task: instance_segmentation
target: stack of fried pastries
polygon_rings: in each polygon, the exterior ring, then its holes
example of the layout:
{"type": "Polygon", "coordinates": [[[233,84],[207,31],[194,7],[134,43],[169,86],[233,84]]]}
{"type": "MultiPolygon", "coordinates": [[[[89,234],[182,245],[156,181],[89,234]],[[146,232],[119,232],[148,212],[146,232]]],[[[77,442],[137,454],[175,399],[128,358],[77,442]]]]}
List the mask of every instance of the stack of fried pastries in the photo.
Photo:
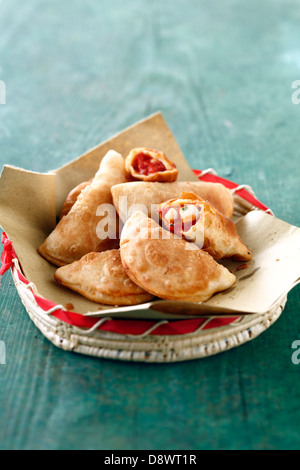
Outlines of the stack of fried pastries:
{"type": "Polygon", "coordinates": [[[105,305],[136,305],[156,298],[194,302],[204,302],[217,293],[232,287],[236,282],[236,276],[217,261],[226,258],[248,262],[252,255],[240,238],[231,219],[233,212],[233,199],[229,190],[220,183],[170,181],[170,167],[174,178],[174,164],[161,153],[151,149],[131,151],[127,159],[112,149],[103,157],[98,172],[91,180],[80,184],[69,193],[61,210],[60,221],[38,249],[41,256],[58,267],[54,276],[57,283],[75,291],[94,302],[105,305]],[[139,156],[136,162],[132,156],[139,156]]]}

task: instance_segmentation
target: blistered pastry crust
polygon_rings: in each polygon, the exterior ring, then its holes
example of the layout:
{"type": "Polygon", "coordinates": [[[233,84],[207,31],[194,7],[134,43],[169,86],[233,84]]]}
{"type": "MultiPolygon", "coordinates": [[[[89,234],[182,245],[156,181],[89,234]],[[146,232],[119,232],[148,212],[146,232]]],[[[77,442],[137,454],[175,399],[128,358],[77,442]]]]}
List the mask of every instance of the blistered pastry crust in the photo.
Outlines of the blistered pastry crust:
{"type": "Polygon", "coordinates": [[[232,286],[236,280],[235,276],[224,267],[216,262],[209,254],[184,240],[174,237],[168,237],[166,231],[140,211],[136,211],[127,221],[122,231],[120,249],[121,259],[126,273],[135,283],[147,291],[160,298],[168,300],[178,300],[194,302],[202,302],[207,300],[215,293],[226,289],[232,286]]]}
{"type": "Polygon", "coordinates": [[[79,293],[88,299],[98,303],[110,305],[136,305],[151,300],[153,296],[138,286],[128,277],[123,268],[121,261],[119,249],[106,251],[101,253],[93,252],[86,255],[80,260],[66,266],[60,268],[56,271],[54,276],[56,281],[60,284],[79,293]]]}

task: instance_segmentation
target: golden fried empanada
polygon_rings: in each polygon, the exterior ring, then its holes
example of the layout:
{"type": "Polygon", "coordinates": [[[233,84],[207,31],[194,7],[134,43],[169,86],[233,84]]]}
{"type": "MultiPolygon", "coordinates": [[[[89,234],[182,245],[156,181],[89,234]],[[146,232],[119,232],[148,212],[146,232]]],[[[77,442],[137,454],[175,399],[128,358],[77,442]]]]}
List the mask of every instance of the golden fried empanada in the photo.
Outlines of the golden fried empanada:
{"type": "Polygon", "coordinates": [[[71,190],[66,199],[61,210],[60,217],[61,218],[69,213],[71,209],[77,200],[81,192],[89,185],[90,185],[93,180],[92,178],[91,180],[83,182],[79,184],[71,190]]]}
{"type": "Polygon", "coordinates": [[[178,171],[175,164],[167,158],[164,152],[146,148],[133,148],[125,160],[125,166],[127,173],[135,179],[146,181],[171,182],[176,181],[178,175],[178,171]]]}
{"type": "Polygon", "coordinates": [[[170,238],[170,233],[163,229],[153,220],[149,218],[141,211],[136,211],[127,221],[122,230],[120,246],[121,258],[125,271],[132,280],[141,287],[156,296],[168,300],[178,300],[196,302],[206,301],[215,293],[229,288],[236,282],[236,277],[224,267],[220,265],[207,253],[183,239],[174,237],[170,238]]]}
{"type": "Polygon", "coordinates": [[[210,202],[226,217],[231,218],[233,214],[234,204],[233,198],[230,190],[220,183],[200,182],[176,182],[170,183],[148,182],[133,182],[121,184],[112,187],[113,203],[123,223],[136,209],[141,209],[141,205],[145,208],[145,212],[150,216],[157,212],[157,205],[162,203],[172,198],[179,198],[182,192],[191,192],[210,202]]]}
{"type": "Polygon", "coordinates": [[[165,227],[173,233],[178,236],[194,243],[207,252],[215,259],[230,258],[241,261],[251,261],[252,255],[246,246],[244,245],[236,231],[235,225],[232,220],[225,217],[210,203],[192,193],[182,193],[180,197],[165,202],[159,205],[158,210],[161,219],[165,227]]]}
{"type": "Polygon", "coordinates": [[[119,249],[115,249],[102,252],[93,252],[86,255],[83,258],[68,265],[58,268],[54,276],[57,282],[79,293],[88,299],[98,303],[110,305],[136,305],[151,300],[153,296],[135,284],[127,275],[124,270],[121,261],[119,249]]]}
{"type": "Polygon", "coordinates": [[[86,187],[80,194],[68,214],[60,220],[56,227],[39,248],[38,252],[49,261],[58,266],[62,266],[73,262],[80,259],[86,254],[94,251],[98,252],[119,247],[118,224],[118,218],[112,203],[111,187],[118,183],[127,181],[125,169],[125,162],[121,155],[112,150],[106,154],[101,162],[100,167],[91,184],[86,187]]]}

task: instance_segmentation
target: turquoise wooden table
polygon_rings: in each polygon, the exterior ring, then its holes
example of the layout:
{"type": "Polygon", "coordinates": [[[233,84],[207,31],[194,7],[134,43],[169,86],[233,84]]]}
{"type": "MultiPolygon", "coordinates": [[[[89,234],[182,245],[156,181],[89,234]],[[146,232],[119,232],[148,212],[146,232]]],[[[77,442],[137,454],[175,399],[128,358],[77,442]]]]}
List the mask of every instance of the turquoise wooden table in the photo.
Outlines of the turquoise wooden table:
{"type": "MultiPolygon", "coordinates": [[[[260,200],[270,207],[278,217],[300,227],[300,172],[300,96],[297,92],[300,78],[300,8],[298,0],[228,0],[215,2],[174,0],[143,2],[136,0],[92,0],[88,1],[31,0],[24,2],[2,0],[0,7],[0,164],[10,164],[37,171],[48,171],[59,167],[126,127],[158,110],[162,112],[191,166],[200,169],[212,167],[223,177],[251,185],[260,200]]],[[[245,449],[300,449],[300,365],[292,362],[292,343],[300,338],[300,290],[297,286],[289,295],[285,310],[276,323],[258,338],[230,351],[209,358],[174,364],[134,364],[86,357],[56,349],[33,325],[21,303],[10,274],[6,273],[0,283],[0,339],[6,347],[6,364],[0,365],[0,449],[67,449],[148,450],[245,449]]]]}

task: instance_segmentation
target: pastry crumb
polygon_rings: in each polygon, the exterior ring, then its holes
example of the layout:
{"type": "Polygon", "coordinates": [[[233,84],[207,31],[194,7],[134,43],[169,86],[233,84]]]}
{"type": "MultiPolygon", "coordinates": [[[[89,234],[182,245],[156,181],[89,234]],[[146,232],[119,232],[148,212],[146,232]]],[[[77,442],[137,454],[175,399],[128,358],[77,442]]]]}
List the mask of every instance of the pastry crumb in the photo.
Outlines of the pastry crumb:
{"type": "Polygon", "coordinates": [[[246,269],[250,266],[246,263],[244,263],[242,264],[236,268],[236,271],[243,270],[241,269],[246,269]]]}
{"type": "Polygon", "coordinates": [[[74,305],[71,303],[66,303],[68,304],[64,304],[66,305],[64,306],[66,310],[70,311],[74,310],[74,305]]]}

